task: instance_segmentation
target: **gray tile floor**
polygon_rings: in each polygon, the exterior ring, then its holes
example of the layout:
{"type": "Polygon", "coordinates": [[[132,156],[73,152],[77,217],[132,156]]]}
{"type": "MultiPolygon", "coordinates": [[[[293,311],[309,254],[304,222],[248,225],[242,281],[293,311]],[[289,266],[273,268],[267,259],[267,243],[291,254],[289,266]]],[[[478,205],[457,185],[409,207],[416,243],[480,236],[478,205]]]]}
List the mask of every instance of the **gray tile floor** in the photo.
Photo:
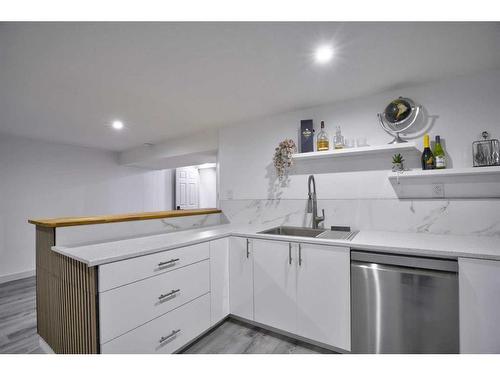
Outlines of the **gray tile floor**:
{"type": "MultiPolygon", "coordinates": [[[[269,354],[273,353],[280,354],[300,354],[333,353],[324,349],[288,338],[251,325],[230,319],[205,335],[182,352],[188,354],[204,353],[209,354],[244,354],[249,353],[269,354]]],[[[43,352],[39,346],[38,336],[36,332],[36,306],[35,277],[0,284],[0,354],[7,353],[39,354],[43,352]]]]}
{"type": "Polygon", "coordinates": [[[36,351],[40,351],[38,337],[36,333],[35,290],[35,277],[0,284],[0,353],[30,353],[36,351]]]}
{"type": "Polygon", "coordinates": [[[325,349],[283,336],[230,318],[215,329],[204,336],[182,352],[186,354],[328,354],[334,353],[325,349]]]}

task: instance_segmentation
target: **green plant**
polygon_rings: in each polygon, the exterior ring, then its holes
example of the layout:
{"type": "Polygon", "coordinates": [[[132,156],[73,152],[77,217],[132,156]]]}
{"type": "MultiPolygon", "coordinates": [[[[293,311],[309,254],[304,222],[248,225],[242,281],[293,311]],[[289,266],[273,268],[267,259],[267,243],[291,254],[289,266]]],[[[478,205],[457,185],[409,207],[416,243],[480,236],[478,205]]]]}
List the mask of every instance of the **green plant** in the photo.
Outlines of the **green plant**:
{"type": "Polygon", "coordinates": [[[404,159],[402,155],[398,153],[398,154],[393,155],[392,162],[394,164],[400,164],[404,162],[404,159]]]}

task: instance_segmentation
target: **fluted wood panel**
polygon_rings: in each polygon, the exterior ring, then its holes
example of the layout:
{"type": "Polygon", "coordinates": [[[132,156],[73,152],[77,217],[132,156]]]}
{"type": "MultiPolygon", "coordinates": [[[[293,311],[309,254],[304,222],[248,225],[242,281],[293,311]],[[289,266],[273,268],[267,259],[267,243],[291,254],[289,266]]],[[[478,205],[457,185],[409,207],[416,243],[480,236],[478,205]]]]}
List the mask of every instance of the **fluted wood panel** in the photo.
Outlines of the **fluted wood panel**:
{"type": "Polygon", "coordinates": [[[82,263],[52,251],[51,246],[55,245],[55,228],[37,226],[36,233],[37,301],[37,315],[38,333],[51,347],[57,353],[99,353],[98,331],[97,272],[96,267],[88,267],[82,263]]]}

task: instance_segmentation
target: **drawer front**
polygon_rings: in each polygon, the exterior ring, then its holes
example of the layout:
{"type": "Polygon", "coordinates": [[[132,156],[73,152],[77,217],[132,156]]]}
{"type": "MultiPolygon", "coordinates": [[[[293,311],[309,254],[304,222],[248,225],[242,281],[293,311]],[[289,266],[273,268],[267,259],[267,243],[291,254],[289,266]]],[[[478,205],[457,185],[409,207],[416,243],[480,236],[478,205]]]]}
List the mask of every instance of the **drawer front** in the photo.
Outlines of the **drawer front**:
{"type": "Polygon", "coordinates": [[[169,272],[99,294],[100,330],[101,344],[114,338],[178,307],[208,292],[210,284],[209,269],[209,261],[206,260],[169,272]]]}
{"type": "Polygon", "coordinates": [[[209,242],[205,242],[198,244],[175,249],[149,255],[103,265],[99,267],[99,291],[101,292],[153,276],[157,275],[209,258],[209,242]]]}
{"type": "Polygon", "coordinates": [[[210,294],[208,293],[197,299],[188,303],[121,336],[100,346],[102,354],[121,353],[147,353],[151,354],[160,353],[172,353],[191,341],[210,327],[210,294]]]}

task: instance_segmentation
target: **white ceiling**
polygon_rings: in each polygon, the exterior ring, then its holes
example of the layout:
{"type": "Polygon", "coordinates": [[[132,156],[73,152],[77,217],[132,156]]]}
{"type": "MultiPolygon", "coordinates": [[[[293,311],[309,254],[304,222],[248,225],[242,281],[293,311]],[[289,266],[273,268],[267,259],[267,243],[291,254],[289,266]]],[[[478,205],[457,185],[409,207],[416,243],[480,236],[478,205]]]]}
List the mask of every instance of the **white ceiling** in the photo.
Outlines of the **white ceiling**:
{"type": "Polygon", "coordinates": [[[147,142],[154,143],[202,129],[227,125],[266,115],[293,110],[470,72],[500,67],[500,23],[336,23],[0,23],[0,132],[112,150],[124,150],[147,142]],[[314,47],[323,42],[332,42],[336,50],[336,57],[329,66],[314,65],[311,55],[314,47]],[[114,118],[124,120],[126,129],[118,133],[107,126],[114,118]]]}

